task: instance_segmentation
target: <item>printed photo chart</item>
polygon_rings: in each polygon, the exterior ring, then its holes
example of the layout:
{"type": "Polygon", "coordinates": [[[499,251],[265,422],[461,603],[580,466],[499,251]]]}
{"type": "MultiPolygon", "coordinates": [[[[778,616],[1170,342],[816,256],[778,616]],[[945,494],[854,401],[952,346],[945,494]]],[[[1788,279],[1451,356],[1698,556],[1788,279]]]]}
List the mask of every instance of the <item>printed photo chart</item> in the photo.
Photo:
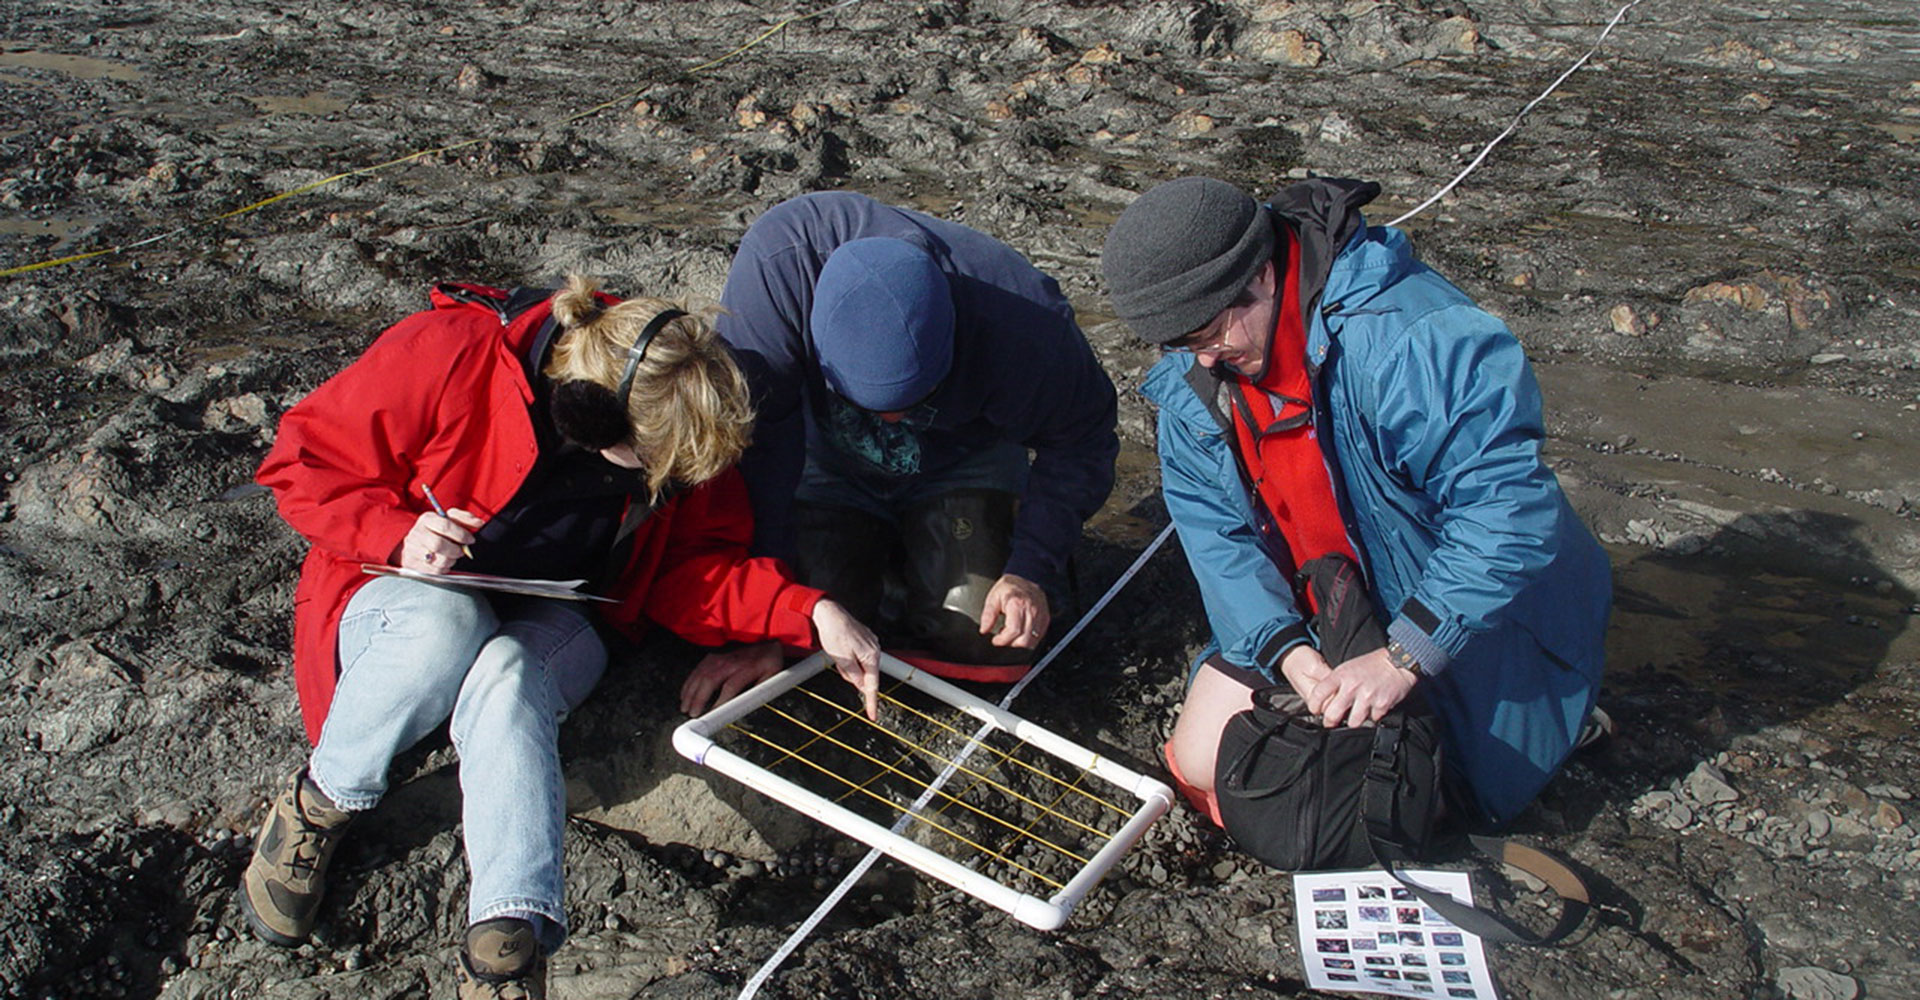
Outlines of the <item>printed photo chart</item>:
{"type": "MultiPolygon", "coordinates": [[[[1451,924],[1417,900],[1409,889],[1383,871],[1368,870],[1295,874],[1294,881],[1302,962],[1310,988],[1325,991],[1367,992],[1445,1000],[1498,1000],[1480,938],[1451,924]]],[[[1405,870],[1408,879],[1471,904],[1471,880],[1466,872],[1405,870]]]]}

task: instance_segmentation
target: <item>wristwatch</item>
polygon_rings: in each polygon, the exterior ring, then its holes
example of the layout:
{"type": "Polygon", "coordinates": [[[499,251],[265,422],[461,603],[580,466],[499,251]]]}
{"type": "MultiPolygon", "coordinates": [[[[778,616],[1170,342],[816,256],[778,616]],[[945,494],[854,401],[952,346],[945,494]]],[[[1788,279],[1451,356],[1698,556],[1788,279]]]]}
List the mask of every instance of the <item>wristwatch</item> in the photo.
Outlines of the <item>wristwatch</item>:
{"type": "Polygon", "coordinates": [[[1390,640],[1385,648],[1390,661],[1393,665],[1410,673],[1417,679],[1423,677],[1424,673],[1419,662],[1414,655],[1396,640],[1390,640]]]}

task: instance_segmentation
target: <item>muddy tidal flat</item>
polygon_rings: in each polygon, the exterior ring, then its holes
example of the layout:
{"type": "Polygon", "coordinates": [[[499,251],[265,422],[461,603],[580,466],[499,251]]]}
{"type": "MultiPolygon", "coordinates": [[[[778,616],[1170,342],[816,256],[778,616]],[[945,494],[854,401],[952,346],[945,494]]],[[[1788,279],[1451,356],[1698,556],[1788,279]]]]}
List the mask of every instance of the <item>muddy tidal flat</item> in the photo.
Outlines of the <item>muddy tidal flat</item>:
{"type": "MultiPolygon", "coordinates": [[[[860,1],[767,30],[828,3],[11,0],[0,4],[0,271],[139,242],[126,251],[0,277],[0,998],[449,998],[465,894],[453,750],[434,739],[399,761],[395,791],[343,846],[315,941],[290,951],[252,941],[231,900],[262,806],[304,756],[290,669],[291,602],[302,545],[250,481],[281,414],[447,278],[533,286],[581,270],[619,291],[714,297],[746,223],[780,200],[815,189],[852,189],[972,225],[1016,246],[1062,283],[1122,397],[1122,480],[1077,553],[1077,616],[1162,526],[1148,408],[1133,390],[1155,357],[1113,321],[1096,266],[1106,227],[1136,193],[1175,175],[1208,173],[1262,192],[1313,174],[1379,180],[1378,223],[1427,200],[1590,46],[1620,4],[1563,0],[860,1]]],[[[1920,996],[1920,164],[1920,18],[1910,0],[1647,1],[1455,191],[1406,224],[1422,256],[1509,323],[1533,356],[1547,396],[1550,462],[1614,560],[1617,589],[1603,702],[1621,728],[1609,746],[1577,757],[1512,832],[1567,854],[1591,876],[1597,910],[1563,948],[1490,950],[1504,997],[1848,1000],[1920,996]]],[[[565,726],[571,940],[554,959],[558,1000],[733,997],[862,852],[850,842],[682,761],[669,746],[678,685],[698,651],[665,639],[618,651],[603,687],[565,726]]],[[[1163,818],[1061,931],[1045,933],[883,861],[761,990],[764,997],[988,998],[1290,996],[1306,993],[1290,879],[1241,858],[1191,810],[1163,818]]],[[[1151,773],[1205,627],[1184,560],[1169,548],[1022,697],[1014,710],[1151,773]]],[[[1548,925],[1538,894],[1490,879],[1487,894],[1548,925]]]]}

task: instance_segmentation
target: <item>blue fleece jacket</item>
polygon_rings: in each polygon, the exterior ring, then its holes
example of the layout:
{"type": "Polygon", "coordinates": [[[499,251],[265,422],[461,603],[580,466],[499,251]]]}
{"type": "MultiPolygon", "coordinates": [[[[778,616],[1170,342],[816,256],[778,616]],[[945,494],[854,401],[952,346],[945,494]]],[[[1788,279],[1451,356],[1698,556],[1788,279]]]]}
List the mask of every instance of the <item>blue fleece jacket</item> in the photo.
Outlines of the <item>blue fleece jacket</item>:
{"type": "Polygon", "coordinates": [[[854,239],[891,236],[925,248],[947,277],[956,310],[952,371],[927,403],[936,414],[923,436],[922,469],[935,470],[988,445],[1011,441],[1032,449],[1033,460],[1006,571],[1056,587],[1083,522],[1099,508],[1111,489],[1117,444],[1115,391],[1074,320],[1073,311],[1056,284],[1009,247],[972,229],[848,192],[820,192],[788,200],[765,213],[747,230],[729,271],[717,330],[734,350],[753,388],[758,414],[753,445],[742,461],[756,516],[756,551],[786,557],[793,556],[791,504],[811,439],[807,426],[821,415],[826,388],[810,337],[814,283],[832,250],[854,239]]]}

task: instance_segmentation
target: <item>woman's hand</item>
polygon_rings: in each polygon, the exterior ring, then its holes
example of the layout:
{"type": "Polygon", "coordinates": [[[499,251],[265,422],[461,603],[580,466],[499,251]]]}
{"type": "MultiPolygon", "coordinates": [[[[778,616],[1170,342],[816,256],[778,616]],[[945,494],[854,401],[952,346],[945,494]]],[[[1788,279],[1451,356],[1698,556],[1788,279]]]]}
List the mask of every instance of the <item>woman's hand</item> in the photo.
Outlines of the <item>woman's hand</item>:
{"type": "Polygon", "coordinates": [[[783,665],[784,657],[779,642],[768,641],[717,651],[703,658],[680,688],[680,710],[690,716],[701,715],[712,705],[722,703],[779,671],[783,665]]]}
{"type": "Polygon", "coordinates": [[[455,507],[444,517],[432,511],[422,512],[404,538],[393,561],[402,568],[424,573],[446,573],[475,539],[473,532],[485,523],[479,516],[455,507]]]}
{"type": "Polygon", "coordinates": [[[877,695],[879,684],[879,665],[880,645],[874,633],[838,604],[824,597],[814,607],[811,617],[821,649],[829,656],[839,674],[860,692],[867,719],[877,720],[877,695]]]}

